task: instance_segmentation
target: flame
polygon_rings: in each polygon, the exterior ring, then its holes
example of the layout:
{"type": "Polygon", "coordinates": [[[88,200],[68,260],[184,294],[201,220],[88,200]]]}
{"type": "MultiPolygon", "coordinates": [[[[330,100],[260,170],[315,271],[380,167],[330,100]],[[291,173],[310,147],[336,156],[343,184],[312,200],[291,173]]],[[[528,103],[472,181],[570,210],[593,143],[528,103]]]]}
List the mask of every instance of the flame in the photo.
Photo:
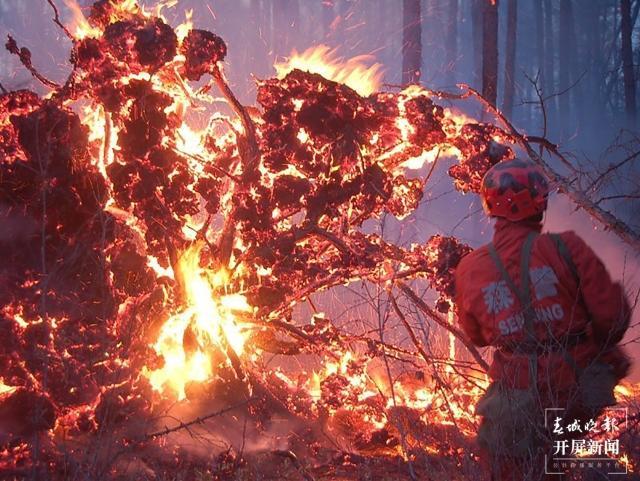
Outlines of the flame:
{"type": "MultiPolygon", "coordinates": [[[[176,266],[164,268],[156,257],[147,256],[147,265],[158,277],[166,276],[182,287],[180,306],[165,319],[151,347],[164,363],[145,367],[143,373],[155,391],[185,400],[188,383],[211,381],[236,355],[251,359],[254,354],[247,349],[248,327],[241,322],[239,314],[253,311],[244,295],[231,291],[231,275],[226,269],[212,270],[199,266],[204,243],[194,243],[181,256],[176,266]]],[[[324,403],[329,415],[344,408],[361,417],[367,429],[384,429],[391,420],[387,411],[401,406],[417,410],[424,425],[457,424],[464,436],[475,436],[476,421],[473,406],[488,385],[489,380],[470,382],[457,374],[452,365],[457,356],[454,336],[449,335],[448,360],[436,375],[402,381],[388,373],[371,367],[371,357],[348,349],[332,351],[335,357],[324,359],[323,364],[309,375],[305,372],[294,381],[278,370],[275,375],[293,388],[306,390],[316,409],[324,403]],[[339,407],[326,402],[326,397],[333,395],[340,400],[339,407]],[[447,394],[435,382],[451,385],[453,390],[447,394]],[[330,383],[335,377],[344,383],[330,383]],[[343,392],[331,393],[332,388],[343,392]]],[[[184,120],[188,113],[202,109],[198,102],[214,103],[213,99],[180,78],[180,64],[186,60],[177,54],[163,75],[140,72],[122,76],[119,81],[123,86],[135,79],[150,81],[155,91],[166,93],[174,101],[165,108],[165,113],[175,115],[177,128],[163,138],[163,146],[187,155],[189,166],[195,177],[202,173],[207,162],[215,163],[217,154],[205,146],[212,140],[221,151],[239,142],[236,136],[244,131],[238,119],[230,119],[217,112],[212,115],[207,129],[197,130],[184,120]],[[211,126],[224,123],[231,128],[224,135],[214,131],[211,126]]],[[[375,153],[378,161],[388,161],[392,168],[419,169],[446,154],[461,155],[450,142],[462,134],[463,126],[476,120],[450,108],[443,109],[445,141],[427,150],[416,150],[412,139],[418,132],[405,103],[419,96],[431,97],[432,92],[412,84],[397,96],[398,114],[393,133],[386,139],[377,132],[372,133],[368,146],[361,147],[375,153]]],[[[321,44],[300,54],[293,50],[290,60],[274,65],[280,79],[296,68],[318,74],[332,81],[347,85],[361,95],[368,96],[380,89],[383,68],[369,56],[360,56],[349,59],[339,57],[336,50],[321,44]]],[[[89,141],[95,149],[93,162],[107,180],[106,166],[114,161],[118,130],[103,107],[91,104],[82,111],[82,121],[89,126],[89,141]],[[108,146],[105,134],[110,131],[108,146]]],[[[65,0],[74,16],[72,30],[77,39],[101,35],[102,31],[91,26],[74,0],[65,0]]],[[[145,227],[133,213],[119,208],[111,198],[106,211],[127,222],[143,239],[145,227]]],[[[132,0],[125,0],[114,4],[111,20],[138,14],[150,16],[132,0]]],[[[202,217],[188,215],[182,231],[186,239],[196,239],[196,230],[205,223],[202,217]]],[[[298,128],[296,140],[321,154],[325,146],[315,145],[313,136],[303,128],[298,128]]],[[[277,228],[289,228],[294,221],[287,220],[287,211],[277,207],[271,212],[277,228]]],[[[184,23],[175,29],[180,44],[193,26],[193,10],[188,10],[184,23]]],[[[11,314],[18,329],[24,329],[43,320],[39,318],[26,320],[21,310],[17,309],[11,314]]],[[[616,387],[616,394],[629,398],[640,389],[629,384],[616,387]]],[[[291,163],[279,175],[306,176],[291,163]]],[[[271,269],[254,265],[252,274],[267,276],[272,274],[271,269]]],[[[156,15],[164,8],[175,5],[177,0],[164,0],[157,6],[156,15]]],[[[0,396],[18,389],[4,384],[0,377],[0,396]]],[[[293,99],[294,110],[300,111],[306,103],[306,98],[293,99]]],[[[262,163],[258,167],[267,182],[274,182],[268,176],[268,171],[262,163]]],[[[401,197],[409,189],[403,185],[393,189],[401,197]]],[[[223,206],[231,203],[231,190],[223,195],[223,206]]],[[[446,320],[453,325],[455,320],[451,309],[446,320]]],[[[50,317],[48,321],[55,330],[59,321],[50,317]]],[[[243,251],[239,237],[233,247],[243,251]]],[[[426,446],[428,452],[439,453],[437,449],[426,446]]],[[[241,263],[236,274],[244,267],[241,263]]]]}
{"type": "Polygon", "coordinates": [[[176,6],[179,2],[179,0],[159,0],[156,4],[153,11],[150,15],[161,18],[166,24],[166,20],[162,14],[162,10],[166,8],[171,8],[176,6]]]}
{"type": "Polygon", "coordinates": [[[13,386],[6,385],[3,380],[3,378],[0,378],[0,396],[13,393],[17,388],[13,386]]]}
{"type": "Polygon", "coordinates": [[[119,20],[128,15],[135,15],[141,13],[143,16],[150,17],[151,13],[145,11],[144,7],[141,9],[136,0],[121,0],[118,2],[111,2],[112,7],[110,11],[110,22],[114,22],[119,20]]]}
{"type": "Polygon", "coordinates": [[[626,386],[619,384],[621,385],[617,385],[614,389],[615,394],[621,395],[627,397],[631,395],[632,393],[630,389],[626,386]]]}
{"type": "MultiPolygon", "coordinates": [[[[323,359],[321,367],[304,376],[303,388],[316,407],[321,406],[331,417],[339,411],[346,410],[360,419],[362,429],[372,431],[388,428],[388,424],[393,422],[394,415],[390,411],[399,408],[409,408],[419,413],[419,419],[425,426],[434,425],[455,425],[465,437],[471,438],[475,436],[477,420],[473,406],[485,391],[489,384],[489,378],[478,379],[473,383],[465,381],[451,368],[450,364],[446,364],[437,377],[424,373],[420,376],[407,375],[398,379],[391,378],[384,368],[374,366],[369,358],[351,350],[346,349],[334,352],[335,357],[323,359]],[[325,387],[324,383],[330,381],[334,376],[343,380],[337,383],[341,392],[334,392],[331,384],[325,387]],[[436,386],[439,381],[454,387],[451,393],[447,394],[436,386]],[[326,403],[327,397],[336,396],[341,400],[340,404],[326,403]],[[374,410],[370,406],[378,406],[374,410]]],[[[299,377],[288,378],[284,372],[278,372],[278,377],[287,383],[292,390],[299,388],[299,377]]]]}
{"type": "Polygon", "coordinates": [[[374,57],[367,55],[362,55],[347,59],[338,56],[337,50],[324,45],[320,45],[308,49],[301,53],[293,50],[290,58],[283,62],[274,64],[278,78],[282,79],[294,69],[305,71],[318,74],[329,80],[347,85],[361,95],[366,97],[379,90],[383,78],[382,65],[376,62],[369,66],[374,57]]]}
{"type": "Polygon", "coordinates": [[[411,170],[417,170],[422,168],[425,164],[429,164],[434,162],[438,157],[441,153],[443,149],[437,146],[430,150],[423,150],[421,154],[417,156],[409,158],[400,165],[403,168],[411,170]]]}
{"type": "Polygon", "coordinates": [[[104,178],[108,180],[108,176],[105,168],[114,161],[113,151],[118,149],[118,127],[112,124],[110,119],[103,106],[97,105],[88,105],[83,108],[81,114],[81,120],[84,125],[88,126],[89,130],[88,141],[96,146],[97,156],[93,156],[91,162],[98,167],[104,178]],[[110,130],[109,141],[109,145],[105,147],[105,140],[107,128],[107,122],[109,122],[108,129],[110,130]]]}
{"type": "Polygon", "coordinates": [[[145,368],[144,372],[154,389],[161,392],[167,390],[173,391],[179,400],[186,398],[185,387],[189,382],[204,382],[213,376],[216,368],[212,355],[217,352],[223,353],[226,360],[227,349],[232,349],[238,356],[244,352],[246,336],[242,326],[237,322],[234,314],[239,311],[247,312],[252,309],[242,294],[230,294],[218,295],[213,293],[229,284],[229,275],[226,270],[210,271],[200,267],[200,254],[203,244],[197,243],[183,253],[178,263],[177,270],[184,281],[184,295],[187,307],[169,318],[162,327],[157,340],[152,347],[164,360],[164,366],[155,370],[145,368]],[[190,346],[185,346],[188,335],[193,335],[190,346]]]}
{"type": "Polygon", "coordinates": [[[197,155],[205,153],[204,142],[204,138],[205,132],[197,131],[193,130],[188,124],[183,122],[177,130],[176,148],[180,151],[190,155],[197,155]]]}
{"type": "Polygon", "coordinates": [[[189,32],[193,27],[193,20],[192,22],[193,14],[193,9],[190,9],[185,12],[185,21],[181,24],[176,27],[175,32],[178,39],[179,44],[182,44],[183,40],[185,39],[189,32]]]}
{"type": "Polygon", "coordinates": [[[73,17],[72,21],[68,28],[73,36],[78,40],[81,40],[88,37],[98,37],[103,32],[99,29],[91,26],[84,15],[80,7],[75,0],[64,0],[67,7],[71,10],[73,17]]]}
{"type": "MultiPolygon", "coordinates": [[[[68,29],[76,40],[81,40],[88,37],[98,37],[103,33],[101,29],[96,27],[91,26],[82,11],[76,0],[64,0],[65,4],[71,12],[73,17],[68,29]]],[[[146,12],[144,8],[139,7],[136,0],[122,0],[118,2],[112,2],[110,6],[109,23],[113,23],[127,16],[141,14],[148,18],[152,16],[151,12],[146,12]]],[[[161,11],[164,6],[171,6],[173,2],[163,3],[157,6],[157,14],[161,11]]]]}

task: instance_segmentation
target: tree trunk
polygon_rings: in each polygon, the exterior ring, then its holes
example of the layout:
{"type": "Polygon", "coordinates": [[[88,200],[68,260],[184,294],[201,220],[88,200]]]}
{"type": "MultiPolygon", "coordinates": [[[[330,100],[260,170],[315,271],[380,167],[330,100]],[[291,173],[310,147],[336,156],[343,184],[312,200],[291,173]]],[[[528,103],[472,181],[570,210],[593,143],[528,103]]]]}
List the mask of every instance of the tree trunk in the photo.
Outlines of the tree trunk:
{"type": "MultiPolygon", "coordinates": [[[[538,81],[538,86],[544,88],[546,80],[545,63],[544,39],[543,6],[542,0],[537,0],[533,6],[535,13],[536,35],[536,52],[538,76],[537,83],[538,81]]],[[[535,74],[532,78],[536,78],[535,74]]],[[[535,92],[533,97],[535,99],[535,92]]],[[[544,131],[543,135],[547,133],[544,131]]]]}
{"type": "Polygon", "coordinates": [[[559,45],[559,84],[558,89],[560,93],[559,98],[560,111],[559,114],[560,128],[563,138],[570,132],[572,119],[571,112],[571,98],[573,94],[571,87],[573,80],[571,75],[572,71],[573,59],[576,53],[574,44],[575,38],[575,34],[573,30],[573,17],[571,0],[561,0],[560,7],[560,13],[558,33],[559,45]]]}
{"type": "Polygon", "coordinates": [[[483,25],[482,38],[482,94],[492,105],[496,106],[497,95],[498,73],[498,47],[497,43],[498,37],[498,0],[484,0],[483,3],[482,27],[483,25]]]}
{"type": "Polygon", "coordinates": [[[287,56],[290,54],[293,47],[293,41],[296,39],[299,26],[299,5],[298,0],[273,0],[272,5],[273,9],[272,12],[273,18],[274,40],[273,45],[276,55],[287,56]]]}
{"type": "Polygon", "coordinates": [[[403,0],[403,37],[402,54],[403,58],[402,69],[402,84],[418,83],[420,79],[421,61],[422,53],[421,30],[421,17],[420,0],[403,0]]]}
{"type": "Polygon", "coordinates": [[[323,35],[325,39],[329,36],[332,24],[335,18],[334,7],[334,0],[322,0],[322,15],[323,35]]]}
{"type": "Polygon", "coordinates": [[[267,43],[269,38],[265,39],[268,28],[264,12],[264,6],[262,0],[251,0],[250,4],[251,28],[253,33],[252,38],[253,49],[246,49],[248,53],[252,57],[247,65],[253,66],[252,72],[261,78],[269,73],[269,66],[268,50],[267,43]]]}
{"type": "Polygon", "coordinates": [[[483,2],[486,0],[472,0],[471,3],[472,39],[473,47],[473,83],[475,88],[481,91],[482,85],[482,39],[483,35],[482,30],[482,16],[483,2]]]}
{"type": "Polygon", "coordinates": [[[544,10],[544,49],[545,53],[544,58],[544,72],[543,97],[548,99],[545,102],[545,107],[547,114],[548,127],[551,129],[555,128],[556,124],[555,120],[556,116],[556,97],[550,97],[555,93],[555,86],[554,71],[555,63],[554,50],[553,19],[552,4],[550,0],[543,0],[544,10]]]}
{"type": "Polygon", "coordinates": [[[587,134],[589,138],[598,138],[601,121],[604,117],[604,104],[601,81],[605,74],[603,67],[603,39],[600,30],[601,23],[602,5],[598,2],[588,2],[587,31],[587,43],[589,51],[588,62],[589,67],[588,90],[588,99],[592,112],[598,112],[598,115],[588,115],[588,132],[587,134]]]}
{"type": "Polygon", "coordinates": [[[635,128],[636,116],[636,90],[633,66],[632,35],[631,4],[631,0],[620,0],[621,20],[621,51],[623,71],[624,93],[626,118],[630,128],[635,128]]]}
{"type": "Polygon", "coordinates": [[[338,26],[336,34],[339,40],[340,39],[347,44],[348,33],[347,29],[348,21],[352,8],[351,0],[337,0],[337,8],[339,19],[338,26]]]}
{"type": "Polygon", "coordinates": [[[517,0],[508,0],[506,45],[505,54],[504,89],[503,111],[506,117],[511,119],[513,113],[514,93],[515,62],[516,56],[517,28],[517,0]]]}
{"type": "Polygon", "coordinates": [[[456,67],[458,51],[457,39],[458,35],[458,0],[449,0],[448,17],[447,40],[446,46],[447,50],[447,84],[454,85],[456,81],[456,67]]]}

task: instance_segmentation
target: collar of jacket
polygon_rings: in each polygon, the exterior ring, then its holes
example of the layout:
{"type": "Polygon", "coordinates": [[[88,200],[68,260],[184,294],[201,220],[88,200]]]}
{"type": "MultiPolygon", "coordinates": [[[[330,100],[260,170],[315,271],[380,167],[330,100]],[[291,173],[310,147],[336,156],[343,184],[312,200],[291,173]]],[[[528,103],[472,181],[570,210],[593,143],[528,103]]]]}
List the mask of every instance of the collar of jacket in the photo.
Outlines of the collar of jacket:
{"type": "Polygon", "coordinates": [[[524,240],[531,231],[540,232],[542,228],[542,224],[540,222],[532,220],[525,220],[517,222],[512,222],[502,218],[497,218],[495,225],[494,232],[493,242],[496,248],[497,249],[508,244],[519,243],[524,240]]]}

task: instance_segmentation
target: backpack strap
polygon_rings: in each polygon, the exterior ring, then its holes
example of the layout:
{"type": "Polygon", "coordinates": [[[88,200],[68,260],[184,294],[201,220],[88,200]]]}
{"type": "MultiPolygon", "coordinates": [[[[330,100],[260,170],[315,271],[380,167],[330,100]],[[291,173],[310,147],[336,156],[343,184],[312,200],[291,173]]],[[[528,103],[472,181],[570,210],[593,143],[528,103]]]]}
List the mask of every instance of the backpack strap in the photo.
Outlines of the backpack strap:
{"type": "MultiPolygon", "coordinates": [[[[580,277],[576,265],[566,244],[558,233],[551,233],[550,236],[554,242],[559,253],[571,272],[578,286],[578,295],[581,299],[582,297],[580,291],[580,277]]],[[[576,375],[576,379],[579,378],[583,371],[577,364],[575,360],[565,347],[561,351],[565,360],[573,369],[576,375]]],[[[585,311],[588,316],[588,310],[585,305],[585,311]]],[[[582,303],[584,304],[584,300],[582,299],[582,303]]]]}
{"type": "MultiPolygon", "coordinates": [[[[518,298],[522,307],[525,324],[525,331],[530,342],[537,343],[533,326],[536,315],[533,309],[531,287],[529,272],[531,253],[534,241],[538,234],[532,231],[526,239],[521,250],[520,288],[517,287],[508,273],[492,242],[488,245],[489,253],[504,280],[510,289],[518,298]]],[[[579,285],[580,280],[577,269],[567,246],[558,234],[550,234],[556,247],[579,285]]],[[[578,380],[583,371],[578,365],[564,344],[559,350],[565,360],[574,371],[578,380]]],[[[537,380],[537,360],[538,354],[530,351],[529,355],[530,379],[537,380]]],[[[530,383],[533,389],[534,383],[530,383]]]]}
{"type": "Polygon", "coordinates": [[[573,276],[579,284],[580,279],[577,268],[573,260],[570,252],[566,244],[558,233],[551,233],[550,236],[554,242],[558,251],[571,271],[573,276]]]}
{"type": "MultiPolygon", "coordinates": [[[[525,332],[529,342],[534,343],[536,340],[534,329],[534,325],[535,313],[532,307],[529,270],[531,253],[534,241],[538,234],[535,232],[530,232],[523,245],[521,252],[521,261],[520,290],[515,284],[509,275],[492,242],[488,245],[489,253],[498,269],[501,274],[502,278],[519,300],[522,308],[525,324],[525,332]]],[[[536,351],[532,350],[529,354],[529,387],[532,392],[537,392],[537,367],[538,355],[536,351]]]]}
{"type": "Polygon", "coordinates": [[[521,265],[520,288],[517,287],[508,273],[502,261],[499,256],[495,247],[492,242],[488,245],[489,253],[504,281],[519,300],[522,307],[525,320],[525,327],[527,335],[531,340],[535,339],[533,328],[533,324],[535,316],[531,301],[529,269],[531,253],[534,241],[538,234],[535,232],[531,232],[526,239],[521,250],[521,265]]]}
{"type": "Polygon", "coordinates": [[[532,300],[529,268],[530,266],[531,253],[535,239],[538,235],[536,232],[531,232],[527,237],[522,248],[521,259],[521,267],[520,271],[521,277],[520,281],[522,294],[523,307],[525,311],[525,320],[529,338],[532,342],[536,340],[533,325],[535,317],[535,313],[533,309],[532,300]]]}

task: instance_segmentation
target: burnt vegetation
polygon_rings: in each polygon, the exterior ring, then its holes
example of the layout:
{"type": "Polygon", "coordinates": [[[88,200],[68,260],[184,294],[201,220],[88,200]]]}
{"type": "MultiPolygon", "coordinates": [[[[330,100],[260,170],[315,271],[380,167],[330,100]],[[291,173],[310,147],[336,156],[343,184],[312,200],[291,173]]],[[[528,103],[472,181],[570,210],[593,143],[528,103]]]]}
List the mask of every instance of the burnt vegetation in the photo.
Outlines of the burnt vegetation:
{"type": "Polygon", "coordinates": [[[283,76],[258,81],[257,108],[245,108],[236,100],[221,71],[226,52],[225,42],[212,32],[190,28],[185,35],[129,2],[100,1],[93,4],[84,35],[73,36],[72,73],[62,86],[45,80],[30,63],[30,53],[10,37],[6,47],[52,91],[45,98],[24,89],[0,94],[0,211],[6,231],[0,238],[4,260],[0,269],[0,461],[1,475],[17,479],[380,479],[417,479],[434,470],[466,476],[476,468],[471,440],[475,421],[468,409],[486,384],[481,357],[471,346],[455,360],[430,351],[425,333],[414,331],[425,322],[465,343],[452,321],[452,270],[470,248],[455,238],[436,235],[423,245],[401,246],[366,228],[366,222],[389,214],[401,219],[414,212],[428,187],[429,175],[409,175],[406,164],[417,159],[436,161],[442,151],[457,157],[448,172],[460,192],[477,192],[484,171],[500,160],[513,157],[517,134],[491,124],[464,120],[441,105],[441,94],[417,87],[362,96],[354,88],[296,68],[283,76]],[[355,332],[317,312],[302,320],[295,309],[316,294],[356,282],[365,283],[385,301],[378,332],[355,332]],[[204,355],[205,377],[187,377],[177,390],[170,379],[156,382],[152,374],[166,369],[167,355],[160,342],[169,319],[187,318],[178,336],[184,363],[204,355]],[[212,91],[225,97],[231,116],[211,112],[194,151],[186,142],[188,111],[204,104],[210,110],[212,91]],[[206,285],[220,318],[214,335],[202,332],[194,312],[193,278],[206,285]],[[270,364],[273,356],[320,360],[320,368],[291,371],[270,364]],[[433,308],[412,291],[408,283],[418,280],[438,293],[433,308]],[[410,340],[403,343],[385,334],[391,315],[399,319],[410,340]],[[241,297],[244,308],[228,308],[217,301],[241,297]],[[184,267],[188,256],[196,259],[190,271],[184,267]]]}

